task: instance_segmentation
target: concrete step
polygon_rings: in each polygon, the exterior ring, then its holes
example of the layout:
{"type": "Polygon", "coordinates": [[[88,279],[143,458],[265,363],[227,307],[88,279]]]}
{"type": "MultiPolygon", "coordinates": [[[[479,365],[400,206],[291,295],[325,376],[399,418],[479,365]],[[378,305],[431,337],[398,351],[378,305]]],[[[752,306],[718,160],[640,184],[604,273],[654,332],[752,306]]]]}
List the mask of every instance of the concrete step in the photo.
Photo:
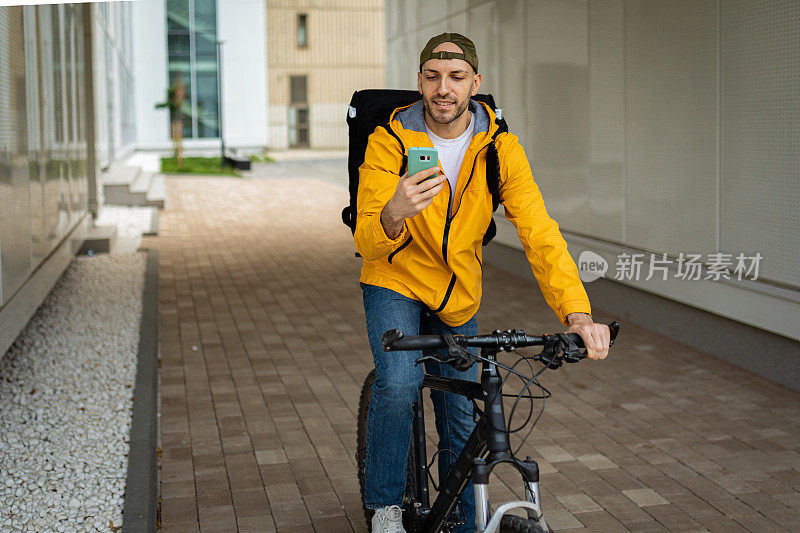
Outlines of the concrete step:
{"type": "MultiPolygon", "coordinates": [[[[146,196],[145,205],[161,208],[165,207],[166,192],[165,179],[164,175],[160,174],[153,174],[146,196]]],[[[156,216],[158,214],[156,210],[156,216]]]]}
{"type": "Polygon", "coordinates": [[[153,177],[153,173],[144,171],[140,171],[136,179],[130,186],[130,192],[135,193],[146,193],[150,187],[153,177]]]}
{"type": "Polygon", "coordinates": [[[163,175],[148,171],[143,171],[141,167],[121,164],[111,166],[108,171],[101,174],[100,180],[103,192],[103,203],[111,205],[150,206],[158,208],[164,208],[166,194],[163,175]]]}
{"type": "Polygon", "coordinates": [[[150,221],[149,228],[143,232],[143,235],[151,235],[153,236],[158,235],[159,225],[159,208],[163,206],[151,206],[150,213],[150,221]]]}
{"type": "Polygon", "coordinates": [[[129,185],[127,201],[122,205],[141,206],[147,205],[147,200],[146,196],[152,180],[153,176],[151,172],[140,171],[135,180],[129,185]]]}
{"type": "Polygon", "coordinates": [[[90,249],[94,253],[108,253],[116,248],[117,236],[117,227],[112,225],[99,226],[92,224],[88,230],[86,238],[80,248],[78,254],[87,254],[90,249]]]}
{"type": "Polygon", "coordinates": [[[141,172],[141,167],[121,164],[113,164],[105,171],[100,173],[99,179],[100,183],[104,184],[114,185],[129,184],[133,183],[141,172]]]}
{"type": "Polygon", "coordinates": [[[114,164],[106,171],[101,173],[99,177],[99,181],[102,186],[103,196],[103,203],[117,205],[136,205],[131,203],[130,192],[130,186],[138,180],[141,173],[141,167],[120,164],[114,164]]]}

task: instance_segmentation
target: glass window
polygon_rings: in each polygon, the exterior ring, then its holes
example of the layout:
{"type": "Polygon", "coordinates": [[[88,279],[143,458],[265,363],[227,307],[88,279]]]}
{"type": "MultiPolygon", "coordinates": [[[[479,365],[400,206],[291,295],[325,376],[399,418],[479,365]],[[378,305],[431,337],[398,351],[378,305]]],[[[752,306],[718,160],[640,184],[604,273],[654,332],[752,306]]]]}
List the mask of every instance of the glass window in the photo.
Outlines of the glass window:
{"type": "Polygon", "coordinates": [[[55,84],[54,91],[54,105],[51,107],[54,113],[55,139],[58,143],[64,142],[65,138],[64,132],[63,117],[62,87],[65,82],[63,78],[62,61],[61,32],[62,25],[60,20],[59,5],[51,4],[51,11],[52,22],[51,27],[51,37],[53,49],[53,60],[55,84]]]}
{"type": "Polygon", "coordinates": [[[307,77],[303,75],[301,76],[290,76],[290,103],[307,103],[307,77]]]}
{"type": "Polygon", "coordinates": [[[297,21],[297,42],[298,46],[303,47],[307,46],[307,14],[298,14],[297,21]]]}
{"type": "Polygon", "coordinates": [[[181,59],[183,58],[188,59],[190,51],[190,39],[188,31],[187,32],[181,31],[168,31],[168,47],[170,59],[181,59]]]}
{"type": "Polygon", "coordinates": [[[197,76],[197,99],[198,137],[209,138],[219,137],[218,116],[218,93],[216,69],[203,72],[198,69],[197,76]]]}
{"type": "Polygon", "coordinates": [[[190,28],[189,5],[189,0],[167,0],[167,31],[180,30],[188,32],[190,28]]]}
{"type": "Polygon", "coordinates": [[[218,82],[219,68],[217,62],[216,43],[217,39],[216,16],[216,0],[167,0],[167,30],[169,79],[170,87],[174,87],[179,83],[183,83],[185,95],[182,109],[183,134],[185,138],[219,138],[218,112],[218,82]]]}

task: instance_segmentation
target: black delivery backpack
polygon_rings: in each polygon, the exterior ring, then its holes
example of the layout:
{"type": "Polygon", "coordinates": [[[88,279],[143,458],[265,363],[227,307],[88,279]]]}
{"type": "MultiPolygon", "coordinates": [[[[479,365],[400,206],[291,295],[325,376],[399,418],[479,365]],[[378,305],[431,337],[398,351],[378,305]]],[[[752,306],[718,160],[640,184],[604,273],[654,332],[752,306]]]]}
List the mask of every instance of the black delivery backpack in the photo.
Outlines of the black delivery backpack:
{"type": "MultiPolygon", "coordinates": [[[[385,89],[369,89],[354,92],[348,110],[347,120],[349,135],[349,145],[348,166],[350,203],[342,210],[342,220],[354,233],[356,225],[357,203],[357,195],[359,180],[359,167],[363,164],[369,135],[378,127],[383,127],[399,141],[404,153],[401,166],[397,171],[399,177],[407,171],[407,148],[388,125],[391,113],[398,107],[410,105],[421,99],[422,95],[418,91],[385,89]]],[[[486,181],[493,198],[493,212],[499,207],[499,161],[494,142],[497,134],[508,131],[507,123],[502,116],[502,110],[497,110],[492,94],[477,94],[471,99],[488,104],[499,117],[497,121],[499,128],[487,150],[486,181]]],[[[487,245],[496,234],[496,223],[492,219],[483,238],[483,245],[487,245]]]]}

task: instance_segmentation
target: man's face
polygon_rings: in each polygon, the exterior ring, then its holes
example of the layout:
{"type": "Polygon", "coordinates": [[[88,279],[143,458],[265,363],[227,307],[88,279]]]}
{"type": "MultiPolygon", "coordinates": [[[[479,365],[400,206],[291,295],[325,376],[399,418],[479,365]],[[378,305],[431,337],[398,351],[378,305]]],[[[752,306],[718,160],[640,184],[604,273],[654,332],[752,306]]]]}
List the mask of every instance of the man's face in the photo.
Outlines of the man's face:
{"type": "MultiPolygon", "coordinates": [[[[422,72],[418,74],[418,89],[421,94],[425,110],[434,121],[441,124],[448,124],[462,115],[467,108],[470,97],[477,94],[480,83],[480,75],[475,73],[470,64],[461,59],[431,59],[422,64],[422,72]]],[[[442,51],[462,52],[461,48],[453,43],[445,42],[434,48],[434,52],[442,51]]]]}

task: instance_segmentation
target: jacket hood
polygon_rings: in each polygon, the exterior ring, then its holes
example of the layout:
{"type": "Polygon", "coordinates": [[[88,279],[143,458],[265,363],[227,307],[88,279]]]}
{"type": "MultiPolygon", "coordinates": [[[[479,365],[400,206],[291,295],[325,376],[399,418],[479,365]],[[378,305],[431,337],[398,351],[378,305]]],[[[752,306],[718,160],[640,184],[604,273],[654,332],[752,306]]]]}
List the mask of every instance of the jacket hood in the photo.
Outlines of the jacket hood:
{"type": "MultiPolygon", "coordinates": [[[[404,129],[424,133],[426,132],[424,117],[424,107],[421,99],[410,106],[395,109],[389,121],[396,120],[400,122],[404,129]]],[[[475,114],[475,121],[473,135],[482,132],[489,132],[494,123],[494,116],[491,117],[485,106],[475,100],[469,99],[469,110],[475,114]]]]}

